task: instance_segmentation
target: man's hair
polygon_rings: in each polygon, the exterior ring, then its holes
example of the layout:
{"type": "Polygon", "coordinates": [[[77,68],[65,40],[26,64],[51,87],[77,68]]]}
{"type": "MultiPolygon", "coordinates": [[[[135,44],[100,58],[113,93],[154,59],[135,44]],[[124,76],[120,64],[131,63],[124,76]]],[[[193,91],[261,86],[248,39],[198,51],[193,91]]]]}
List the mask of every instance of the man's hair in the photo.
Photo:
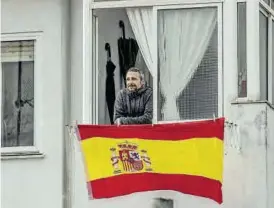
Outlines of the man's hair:
{"type": "Polygon", "coordinates": [[[145,83],[144,75],[143,71],[136,67],[132,67],[128,69],[127,73],[130,72],[138,72],[140,76],[140,79],[142,83],[145,83]]]}

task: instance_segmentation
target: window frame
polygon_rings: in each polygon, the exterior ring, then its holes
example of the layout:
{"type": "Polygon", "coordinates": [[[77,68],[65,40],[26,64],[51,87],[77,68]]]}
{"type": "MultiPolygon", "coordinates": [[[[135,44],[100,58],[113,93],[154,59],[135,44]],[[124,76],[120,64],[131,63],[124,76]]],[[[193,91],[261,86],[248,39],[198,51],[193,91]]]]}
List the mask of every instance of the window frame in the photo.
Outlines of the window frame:
{"type": "Polygon", "coordinates": [[[154,60],[156,60],[154,65],[153,70],[156,76],[153,80],[153,94],[157,96],[153,96],[154,100],[153,101],[153,106],[154,116],[153,114],[154,123],[159,123],[163,124],[164,123],[183,122],[196,121],[201,119],[182,120],[160,121],[158,118],[158,95],[159,89],[158,82],[159,78],[158,65],[158,39],[157,16],[158,16],[157,12],[161,10],[176,9],[199,8],[216,7],[217,11],[218,36],[218,115],[212,115],[212,118],[219,117],[223,116],[223,64],[223,36],[222,32],[223,30],[222,7],[222,3],[202,3],[200,4],[173,5],[159,6],[153,7],[154,15],[154,36],[156,37],[154,40],[154,51],[156,51],[154,54],[154,60]]]}
{"type": "MultiPolygon", "coordinates": [[[[256,7],[256,11],[262,12],[268,19],[268,64],[267,62],[268,70],[268,95],[268,99],[266,100],[265,101],[274,105],[274,96],[273,98],[274,82],[273,77],[274,69],[272,65],[274,64],[274,61],[272,61],[272,54],[274,53],[274,49],[272,48],[272,44],[273,40],[272,39],[272,20],[274,23],[274,8],[272,8],[274,2],[270,1],[270,4],[268,4],[262,0],[253,0],[255,1],[253,2],[257,4],[258,10],[256,7]]],[[[254,46],[253,38],[252,41],[252,45],[251,47],[251,42],[247,40],[250,35],[246,36],[247,46],[247,97],[238,97],[237,95],[237,101],[244,102],[254,101],[261,100],[261,89],[258,97],[257,92],[253,90],[255,89],[250,86],[255,84],[250,82],[255,81],[250,74],[253,73],[254,68],[253,67],[250,71],[249,67],[250,65],[250,60],[248,57],[251,56],[250,53],[252,53],[252,56],[254,55],[253,52],[257,48],[258,50],[259,42],[259,32],[254,35],[254,36],[258,43],[254,44],[257,46],[254,46]],[[253,51],[249,50],[248,49],[249,48],[253,48],[253,51]]],[[[246,25],[249,27],[248,23],[250,19],[254,20],[254,19],[248,12],[248,6],[247,8],[247,12],[246,17],[247,21],[246,25]]],[[[245,2],[247,6],[248,2],[247,0],[237,0],[237,3],[241,3],[245,2]]],[[[259,66],[258,71],[259,69],[259,75],[257,72],[257,68],[256,70],[256,74],[260,76],[261,71],[259,66]]],[[[260,87],[260,80],[257,80],[257,76],[256,78],[256,82],[258,82],[257,86],[259,85],[260,87]]],[[[255,18],[259,21],[259,15],[255,18]]],[[[248,28],[247,29],[247,33],[248,35],[248,28]]],[[[257,24],[258,28],[259,30],[259,24],[258,26],[257,24]]],[[[251,14],[254,15],[256,14],[251,14]]],[[[259,51],[258,54],[259,56],[259,51]]]]}
{"type": "Polygon", "coordinates": [[[226,0],[149,0],[151,1],[143,0],[136,1],[128,0],[119,1],[121,0],[115,0],[107,1],[109,0],[98,1],[90,0],[89,5],[90,10],[95,9],[104,9],[119,8],[138,7],[146,7],[165,6],[169,6],[184,5],[209,4],[222,3],[226,0]]]}
{"type": "MultiPolygon", "coordinates": [[[[153,7],[154,25],[157,25],[157,12],[159,10],[165,9],[186,8],[213,7],[217,7],[217,11],[218,37],[218,115],[212,115],[212,118],[217,117],[223,116],[224,112],[224,95],[223,88],[224,90],[223,77],[223,19],[222,17],[223,13],[222,9],[224,0],[162,0],[140,1],[133,1],[129,0],[121,1],[105,1],[95,2],[92,0],[90,2],[88,11],[85,12],[89,14],[85,17],[90,21],[89,25],[91,29],[87,29],[86,34],[87,40],[93,40],[91,31],[94,30],[93,23],[94,25],[93,17],[95,9],[109,9],[135,7],[153,7]]],[[[89,110],[93,104],[85,101],[87,101],[85,97],[91,94],[92,100],[94,100],[97,106],[99,105],[98,100],[98,92],[92,92],[89,88],[91,82],[95,83],[97,78],[98,77],[93,75],[96,74],[97,69],[92,69],[92,66],[97,65],[91,62],[98,62],[98,56],[95,60],[91,60],[90,65],[85,65],[83,74],[85,82],[83,86],[84,97],[83,104],[83,113],[84,123],[88,122],[98,124],[98,107],[93,108],[93,110],[89,110]]],[[[154,62],[152,70],[157,72],[155,77],[153,79],[153,90],[154,95],[158,95],[158,72],[157,67],[158,63],[157,50],[158,52],[157,43],[157,38],[155,38],[153,44],[154,57],[153,57],[154,62]]],[[[171,121],[158,121],[158,96],[153,96],[153,123],[187,122],[190,120],[171,121]]],[[[91,46],[91,49],[85,49],[86,53],[85,56],[89,56],[94,49],[91,46]]],[[[154,26],[154,37],[157,37],[157,26],[154,26]]],[[[94,42],[89,45],[93,46],[94,42]]],[[[197,119],[194,119],[190,121],[194,121],[197,119]]]]}
{"type": "Polygon", "coordinates": [[[99,60],[98,56],[99,52],[98,45],[99,40],[98,27],[98,18],[95,12],[93,12],[92,15],[91,19],[92,23],[92,44],[91,42],[92,50],[92,57],[91,61],[92,67],[94,70],[91,70],[92,86],[92,96],[91,96],[94,101],[95,105],[92,105],[92,109],[90,113],[91,117],[90,119],[92,124],[98,124],[99,118],[99,105],[100,107],[99,100],[99,85],[98,87],[99,79],[99,72],[98,68],[99,64],[99,60]]]}
{"type": "MultiPolygon", "coordinates": [[[[1,33],[1,42],[15,41],[34,40],[34,99],[35,103],[34,112],[34,131],[33,146],[23,146],[5,147],[1,147],[1,156],[20,155],[33,155],[42,154],[41,140],[38,136],[39,128],[43,128],[35,121],[41,118],[41,109],[39,105],[39,96],[43,96],[39,92],[43,91],[40,88],[39,82],[43,77],[41,72],[42,60],[42,45],[41,47],[42,32],[29,32],[25,33],[1,33]]],[[[0,92],[0,98],[2,102],[2,64],[1,62],[0,81],[1,79],[0,92]]],[[[1,123],[1,130],[2,128],[2,110],[0,111],[1,123]]]]}

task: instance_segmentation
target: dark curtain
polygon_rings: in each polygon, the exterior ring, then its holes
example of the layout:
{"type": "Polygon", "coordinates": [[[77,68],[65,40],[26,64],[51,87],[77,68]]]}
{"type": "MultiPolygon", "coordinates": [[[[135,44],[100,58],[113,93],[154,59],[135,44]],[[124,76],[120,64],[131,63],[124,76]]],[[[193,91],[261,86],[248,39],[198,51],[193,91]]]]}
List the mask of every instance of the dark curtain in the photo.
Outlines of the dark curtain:
{"type": "Polygon", "coordinates": [[[114,72],[116,67],[112,61],[110,60],[109,60],[106,65],[107,76],[106,77],[106,99],[109,115],[111,124],[114,124],[113,118],[114,114],[114,110],[115,94],[115,89],[114,76],[114,72]]]}
{"type": "Polygon", "coordinates": [[[109,43],[106,43],[105,46],[105,50],[107,51],[107,55],[106,74],[106,89],[105,93],[108,110],[109,114],[110,122],[112,124],[114,124],[113,118],[114,114],[114,110],[115,94],[115,87],[114,76],[114,72],[116,67],[114,63],[111,60],[111,49],[109,43]]]}
{"type": "Polygon", "coordinates": [[[131,38],[125,38],[125,31],[124,24],[121,20],[119,23],[119,25],[122,30],[123,37],[122,35],[122,37],[118,39],[118,49],[119,59],[120,71],[121,77],[126,87],[125,78],[126,80],[126,74],[129,68],[135,66],[135,63],[137,55],[139,48],[137,43],[135,39],[131,38]]]}

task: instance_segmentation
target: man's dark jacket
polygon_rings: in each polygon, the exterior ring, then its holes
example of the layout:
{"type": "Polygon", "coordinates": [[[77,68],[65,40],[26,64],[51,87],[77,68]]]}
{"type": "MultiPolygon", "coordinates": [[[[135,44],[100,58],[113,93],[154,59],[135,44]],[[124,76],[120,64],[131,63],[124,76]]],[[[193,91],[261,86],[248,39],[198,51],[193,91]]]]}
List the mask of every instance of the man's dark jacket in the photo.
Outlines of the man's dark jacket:
{"type": "Polygon", "coordinates": [[[135,92],[131,92],[126,89],[121,90],[118,94],[115,102],[114,111],[114,121],[117,122],[118,117],[120,120],[120,124],[150,124],[152,123],[153,113],[153,92],[151,88],[149,87],[144,87],[139,89],[139,90],[135,92]]]}

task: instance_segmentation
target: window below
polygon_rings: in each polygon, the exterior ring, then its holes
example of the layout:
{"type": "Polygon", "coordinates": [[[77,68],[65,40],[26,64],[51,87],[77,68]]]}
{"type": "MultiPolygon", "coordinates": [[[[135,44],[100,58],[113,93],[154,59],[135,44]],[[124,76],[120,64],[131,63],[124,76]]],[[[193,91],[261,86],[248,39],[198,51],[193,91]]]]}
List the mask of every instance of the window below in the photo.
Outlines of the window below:
{"type": "Polygon", "coordinates": [[[1,147],[34,146],[34,40],[25,40],[23,41],[1,41],[1,53],[2,75],[2,102],[1,104],[2,108],[1,129],[2,133],[1,138],[1,147]]]}

